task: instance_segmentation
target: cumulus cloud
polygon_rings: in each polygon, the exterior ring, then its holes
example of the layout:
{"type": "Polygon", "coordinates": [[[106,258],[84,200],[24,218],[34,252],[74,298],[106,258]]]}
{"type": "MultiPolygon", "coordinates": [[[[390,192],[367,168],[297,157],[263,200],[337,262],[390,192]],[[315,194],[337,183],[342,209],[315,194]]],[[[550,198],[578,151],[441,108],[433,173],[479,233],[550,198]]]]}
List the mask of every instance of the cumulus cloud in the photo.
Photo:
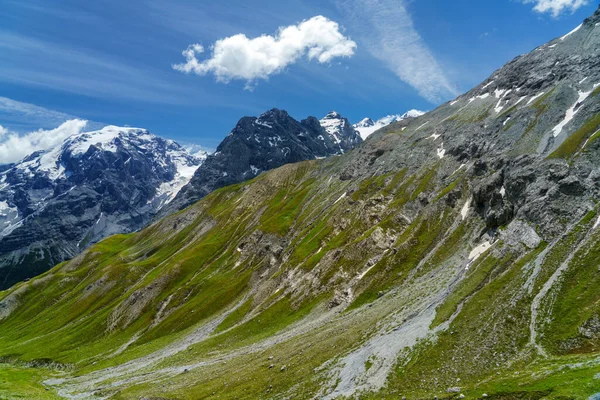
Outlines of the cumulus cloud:
{"type": "Polygon", "coordinates": [[[350,21],[353,29],[359,32],[361,43],[365,44],[372,56],[380,61],[403,81],[416,89],[421,96],[434,103],[454,97],[457,93],[456,89],[450,83],[443,70],[430,50],[415,28],[411,17],[403,0],[337,0],[337,5],[350,21]]]}
{"type": "Polygon", "coordinates": [[[540,13],[551,13],[553,17],[557,17],[564,12],[574,12],[581,7],[588,5],[590,1],[588,0],[524,0],[525,4],[531,3],[535,3],[534,10],[540,13]]]}
{"type": "Polygon", "coordinates": [[[0,164],[6,164],[18,161],[35,151],[51,149],[60,144],[68,137],[82,132],[87,125],[87,121],[78,119],[72,119],[63,123],[58,127],[51,130],[38,130],[22,135],[9,131],[0,125],[0,164]]]}
{"type": "Polygon", "coordinates": [[[339,57],[351,57],[357,47],[356,43],[341,33],[338,23],[321,16],[316,16],[299,24],[280,28],[276,36],[264,35],[254,38],[249,38],[243,34],[239,34],[216,41],[211,48],[212,53],[209,59],[199,60],[198,56],[206,51],[201,44],[192,44],[182,53],[186,60],[185,63],[173,65],[173,69],[186,73],[194,73],[200,75],[213,74],[219,82],[228,82],[235,79],[246,80],[249,85],[259,79],[266,79],[271,75],[279,73],[287,67],[305,56],[310,60],[316,60],[320,63],[328,63],[339,57]]]}

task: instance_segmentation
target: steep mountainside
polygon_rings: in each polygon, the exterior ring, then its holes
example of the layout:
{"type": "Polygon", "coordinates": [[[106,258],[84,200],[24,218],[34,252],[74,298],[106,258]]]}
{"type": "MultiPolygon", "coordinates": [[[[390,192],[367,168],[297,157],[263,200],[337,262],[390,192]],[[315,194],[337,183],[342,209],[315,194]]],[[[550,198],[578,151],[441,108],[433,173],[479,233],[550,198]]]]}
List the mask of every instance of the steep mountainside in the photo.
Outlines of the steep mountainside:
{"type": "Polygon", "coordinates": [[[160,213],[161,217],[187,207],[205,196],[213,190],[253,178],[263,172],[290,163],[342,154],[362,142],[361,137],[346,119],[336,112],[331,112],[320,121],[313,117],[298,122],[283,110],[273,109],[257,117],[243,117],[218,147],[216,152],[207,158],[204,164],[198,169],[189,183],[181,191],[174,201],[160,213]]]}
{"type": "Polygon", "coordinates": [[[0,172],[0,288],[6,288],[20,280],[34,276],[75,255],[90,245],[112,234],[130,232],[143,227],[158,210],[172,199],[189,180],[202,161],[200,158],[191,156],[173,141],[161,139],[141,129],[109,126],[99,131],[84,133],[69,137],[60,145],[48,151],[35,153],[0,172]]]}
{"type": "Polygon", "coordinates": [[[378,130],[388,126],[393,123],[402,121],[411,118],[415,118],[420,116],[424,114],[424,112],[417,110],[413,109],[401,115],[399,114],[386,116],[374,122],[371,118],[365,118],[358,123],[353,125],[353,126],[360,134],[363,140],[378,130]]]}
{"type": "Polygon", "coordinates": [[[40,397],[142,399],[253,398],[278,399],[398,399],[484,398],[493,399],[596,399],[600,390],[600,274],[600,9],[578,29],[508,63],[485,82],[459,98],[417,118],[394,123],[342,156],[282,166],[247,182],[219,189],[184,211],[172,215],[138,233],[112,237],[41,276],[0,293],[0,347],[6,390],[18,393],[25,381],[40,397]]]}

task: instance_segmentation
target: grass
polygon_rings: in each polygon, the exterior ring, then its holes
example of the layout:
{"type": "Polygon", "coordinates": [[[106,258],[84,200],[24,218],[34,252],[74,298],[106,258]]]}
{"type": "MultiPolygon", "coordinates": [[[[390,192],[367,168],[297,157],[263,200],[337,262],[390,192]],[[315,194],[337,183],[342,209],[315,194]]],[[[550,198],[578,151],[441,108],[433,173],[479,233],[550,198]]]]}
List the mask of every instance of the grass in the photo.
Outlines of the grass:
{"type": "Polygon", "coordinates": [[[292,224],[298,216],[301,210],[300,206],[308,195],[313,180],[308,180],[298,187],[293,188],[287,187],[280,190],[268,204],[266,209],[261,218],[261,227],[266,232],[277,234],[283,236],[287,234],[292,224]]]}
{"type": "Polygon", "coordinates": [[[56,374],[49,370],[35,368],[19,367],[7,364],[0,364],[0,400],[7,400],[21,399],[30,400],[55,400],[63,398],[55,393],[53,389],[48,390],[41,382],[56,374]]]}
{"type": "Polygon", "coordinates": [[[559,289],[555,293],[555,298],[552,313],[552,318],[545,330],[544,339],[544,344],[558,354],[581,353],[596,353],[600,347],[600,331],[590,337],[583,336],[579,329],[592,317],[598,318],[600,314],[600,280],[597,262],[600,258],[600,243],[597,238],[591,246],[576,253],[569,265],[568,269],[563,273],[559,289]]]}
{"type": "MultiPolygon", "coordinates": [[[[148,398],[314,398],[335,379],[335,363],[382,330],[395,329],[388,321],[392,315],[411,317],[410,307],[433,290],[449,290],[448,296],[438,304],[431,328],[448,326],[399,356],[385,387],[378,393],[360,393],[360,398],[452,398],[447,389],[458,385],[468,398],[477,398],[486,392],[492,399],[583,398],[600,391],[594,375],[600,372],[598,364],[584,364],[597,356],[598,338],[582,340],[578,327],[600,312],[600,280],[597,276],[600,243],[596,236],[574,259],[540,314],[549,323],[541,327],[543,344],[552,356],[546,360],[538,359],[528,345],[531,302],[535,294],[587,233],[597,213],[591,212],[550,250],[545,243],[533,251],[499,242],[465,271],[464,256],[483,225],[475,218],[462,221],[458,211],[437,200],[425,206],[415,202],[421,193],[431,193],[438,200],[460,187],[464,198],[470,183],[465,173],[440,182],[437,163],[426,164],[416,171],[403,170],[378,174],[356,183],[331,182],[339,166],[305,162],[269,172],[248,183],[217,190],[199,203],[139,233],[110,238],[93,247],[82,259],[62,264],[41,277],[21,286],[18,310],[0,324],[0,355],[14,355],[15,365],[0,366],[0,396],[23,392],[26,398],[54,398],[39,382],[58,373],[45,368],[31,369],[22,362],[45,357],[67,365],[69,374],[79,375],[139,358],[187,337],[218,317],[214,333],[141,373],[192,365],[187,373],[159,376],[142,383],[112,387],[113,380],[101,384],[106,395],[117,399],[148,398]],[[548,250],[530,293],[526,287],[534,260],[548,250]],[[396,238],[390,246],[373,241],[374,232],[396,238]],[[357,188],[345,201],[332,205],[340,192],[353,187],[357,188]],[[135,336],[139,338],[119,355],[112,353],[135,336]],[[331,302],[342,293],[349,298],[350,305],[331,302]],[[239,307],[226,316],[222,315],[238,303],[239,307]],[[564,350],[576,338],[578,346],[564,350]],[[372,267],[360,280],[357,276],[372,267]]],[[[371,373],[379,360],[371,354],[360,360],[371,373]]],[[[535,105],[539,118],[546,108],[543,97],[535,105]]]]}
{"type": "Polygon", "coordinates": [[[583,146],[587,139],[593,140],[592,136],[595,132],[597,137],[597,132],[600,127],[600,113],[599,113],[584,123],[578,130],[573,133],[552,153],[547,158],[563,158],[568,159],[575,155],[579,151],[581,151],[583,146]]]}

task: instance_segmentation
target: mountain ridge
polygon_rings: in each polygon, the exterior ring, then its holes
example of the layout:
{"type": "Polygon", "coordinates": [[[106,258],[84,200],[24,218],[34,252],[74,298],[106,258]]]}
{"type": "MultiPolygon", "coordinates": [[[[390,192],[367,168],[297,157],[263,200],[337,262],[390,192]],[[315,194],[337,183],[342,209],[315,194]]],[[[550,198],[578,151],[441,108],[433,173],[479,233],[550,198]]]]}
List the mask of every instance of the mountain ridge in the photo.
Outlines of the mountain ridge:
{"type": "Polygon", "coordinates": [[[600,394],[598,352],[600,342],[598,261],[600,244],[600,92],[595,85],[600,82],[600,10],[579,29],[510,62],[473,90],[419,117],[390,125],[342,156],[283,165],[246,182],[218,189],[183,211],[164,218],[139,233],[107,239],[75,259],[0,294],[0,352],[20,377],[22,363],[62,366],[66,372],[41,370],[48,388],[66,397],[147,398],[347,398],[376,399],[385,398],[594,399],[600,394]]]}
{"type": "Polygon", "coordinates": [[[360,143],[362,139],[347,120],[338,113],[334,112],[329,113],[321,120],[311,117],[298,121],[293,118],[284,110],[272,109],[257,117],[242,117],[229,135],[223,140],[216,150],[196,172],[193,177],[169,206],[158,215],[164,218],[168,213],[180,210],[192,204],[214,190],[231,184],[235,184],[255,177],[262,172],[290,163],[342,154],[360,143]],[[260,141],[265,141],[268,145],[262,145],[260,141]]]}

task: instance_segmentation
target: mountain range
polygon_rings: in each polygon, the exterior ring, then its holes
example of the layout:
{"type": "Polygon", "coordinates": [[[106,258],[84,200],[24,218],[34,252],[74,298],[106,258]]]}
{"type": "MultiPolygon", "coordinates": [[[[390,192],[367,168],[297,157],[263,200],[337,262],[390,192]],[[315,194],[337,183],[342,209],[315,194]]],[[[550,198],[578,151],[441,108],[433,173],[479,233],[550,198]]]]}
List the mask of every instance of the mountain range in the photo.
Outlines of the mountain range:
{"type": "MultiPolygon", "coordinates": [[[[243,119],[228,138],[242,137],[239,147],[220,146],[243,161],[239,175],[256,165],[249,144],[278,140],[269,134],[282,120],[282,131],[308,132],[297,141],[281,136],[281,140],[300,149],[322,140],[339,153],[283,165],[245,181],[204,193],[199,173],[207,164],[216,169],[219,153],[208,158],[170,204],[203,198],[135,233],[112,236],[36,278],[0,292],[0,355],[9,373],[4,375],[8,389],[26,387],[32,398],[194,399],[198,398],[339,399],[597,399],[600,394],[600,273],[600,8],[577,29],[512,60],[475,88],[427,113],[391,124],[349,150],[340,134],[346,126],[334,112],[323,120],[292,121],[276,109],[261,117],[243,119]],[[310,126],[335,137],[312,136],[310,126]]],[[[287,151],[278,156],[287,162],[287,151]]]]}
{"type": "Polygon", "coordinates": [[[215,189],[253,178],[262,172],[289,163],[341,154],[361,142],[361,138],[345,118],[333,111],[319,122],[314,116],[299,123],[282,110],[273,109],[257,117],[243,117],[213,155],[194,148],[194,155],[175,142],[158,137],[143,129],[109,126],[97,131],[78,134],[68,138],[61,144],[51,149],[34,153],[14,165],[6,165],[0,173],[0,288],[7,288],[19,281],[33,277],[68,259],[72,258],[91,245],[110,235],[133,232],[147,225],[157,214],[164,215],[189,205],[215,189]]]}

